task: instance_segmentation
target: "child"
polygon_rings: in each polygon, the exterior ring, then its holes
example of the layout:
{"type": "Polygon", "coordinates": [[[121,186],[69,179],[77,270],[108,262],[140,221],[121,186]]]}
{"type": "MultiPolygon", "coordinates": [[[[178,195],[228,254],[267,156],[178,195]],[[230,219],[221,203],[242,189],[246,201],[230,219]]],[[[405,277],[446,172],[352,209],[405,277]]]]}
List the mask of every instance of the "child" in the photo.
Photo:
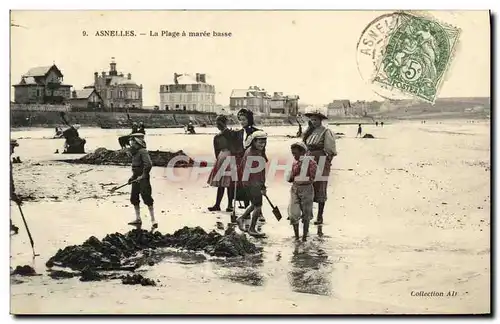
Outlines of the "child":
{"type": "Polygon", "coordinates": [[[362,128],[361,124],[358,124],[358,128],[356,137],[360,136],[361,138],[362,132],[362,128]]]}
{"type": "Polygon", "coordinates": [[[146,144],[143,137],[144,135],[140,133],[130,134],[130,152],[132,155],[132,170],[133,174],[129,181],[132,185],[131,192],[130,201],[135,210],[136,220],[129,223],[129,225],[138,226],[142,225],[142,221],[140,215],[140,204],[139,195],[141,196],[144,204],[148,207],[150,214],[152,225],[152,230],[158,228],[158,224],[155,218],[153,205],[154,201],[151,195],[152,191],[149,174],[152,167],[152,162],[148,152],[146,149],[146,144]]]}
{"type": "MultiPolygon", "coordinates": [[[[224,194],[225,188],[227,188],[228,203],[227,205],[226,212],[233,212],[234,184],[230,175],[223,175],[221,169],[225,161],[229,162],[228,158],[233,158],[231,150],[232,149],[233,133],[227,127],[227,119],[225,116],[221,115],[216,118],[216,124],[221,133],[215,135],[213,142],[214,152],[216,157],[216,161],[207,181],[210,185],[217,188],[217,193],[215,205],[207,208],[210,211],[220,211],[221,209],[220,205],[224,194]]],[[[229,171],[231,166],[229,164],[225,171],[229,171]]]]}
{"type": "Polygon", "coordinates": [[[310,220],[313,220],[313,209],[314,189],[313,184],[316,174],[317,164],[312,157],[306,156],[307,146],[302,142],[298,142],[291,145],[291,151],[295,160],[293,163],[292,170],[287,181],[292,182],[290,202],[288,210],[290,222],[293,227],[296,241],[300,240],[299,233],[299,221],[302,217],[303,227],[303,234],[302,241],[306,241],[308,233],[310,220]]]}
{"type": "Polygon", "coordinates": [[[264,233],[259,233],[256,229],[258,219],[262,214],[262,207],[263,197],[266,193],[265,180],[265,148],[267,141],[267,134],[264,132],[259,130],[251,134],[249,138],[250,146],[246,150],[241,163],[239,173],[241,174],[242,184],[247,189],[247,195],[251,204],[240,217],[236,220],[240,230],[245,231],[243,224],[244,220],[249,218],[251,212],[252,214],[250,226],[248,230],[248,234],[255,237],[264,237],[264,233]],[[262,171],[248,171],[247,169],[260,167],[261,167],[262,171]],[[249,159],[252,159],[251,166],[249,159]]]}

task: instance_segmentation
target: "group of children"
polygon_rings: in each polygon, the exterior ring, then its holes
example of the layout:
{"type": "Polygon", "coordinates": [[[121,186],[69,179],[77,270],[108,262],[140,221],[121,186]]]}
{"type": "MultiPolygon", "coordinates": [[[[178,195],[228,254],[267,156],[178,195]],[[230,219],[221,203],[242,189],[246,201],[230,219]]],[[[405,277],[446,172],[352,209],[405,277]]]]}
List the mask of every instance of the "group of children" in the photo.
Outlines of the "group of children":
{"type": "MultiPolygon", "coordinates": [[[[228,195],[228,213],[233,211],[232,203],[233,199],[247,199],[245,205],[246,209],[242,215],[235,220],[240,230],[246,232],[253,237],[262,237],[266,234],[259,233],[257,223],[265,221],[262,212],[263,198],[267,193],[265,172],[265,165],[258,164],[268,162],[265,150],[267,142],[267,133],[254,127],[253,122],[253,113],[244,109],[238,113],[238,118],[242,127],[239,131],[228,130],[226,117],[222,116],[217,117],[217,126],[220,131],[214,138],[214,149],[216,161],[208,180],[210,185],[218,188],[216,204],[208,209],[212,211],[221,211],[220,206],[226,187],[228,195]],[[222,175],[221,170],[224,160],[235,156],[237,171],[237,183],[233,182],[229,175],[222,175]],[[244,198],[237,198],[239,192],[244,192],[244,198]],[[252,169],[261,171],[247,172],[252,169]],[[249,222],[248,228],[244,224],[249,222]]],[[[306,241],[309,230],[309,224],[313,217],[313,207],[315,192],[314,182],[318,166],[313,156],[307,155],[308,147],[304,142],[296,142],[291,147],[291,152],[294,158],[294,162],[288,180],[292,184],[290,202],[288,210],[289,219],[294,230],[295,238],[299,241],[299,223],[302,218],[303,224],[303,234],[302,239],[306,241]]],[[[231,165],[227,162],[225,172],[231,171],[231,165]]]]}
{"type": "MultiPolygon", "coordinates": [[[[267,136],[265,132],[254,127],[248,112],[244,112],[245,116],[239,116],[246,119],[246,124],[240,131],[232,131],[227,128],[227,119],[223,116],[217,117],[217,126],[221,132],[214,138],[214,149],[217,160],[208,179],[209,184],[218,188],[216,204],[208,209],[212,211],[220,211],[220,204],[226,188],[228,195],[228,206],[226,211],[233,212],[232,204],[238,191],[245,192],[244,196],[246,211],[235,220],[239,228],[254,237],[262,237],[266,235],[257,230],[257,222],[264,219],[262,213],[263,198],[267,193],[265,167],[258,164],[267,162],[266,152],[267,136]],[[220,175],[221,162],[230,157],[236,158],[238,182],[233,181],[230,175],[220,175]],[[246,229],[244,222],[250,220],[250,225],[246,229]],[[247,172],[251,169],[261,169],[257,172],[247,172]]],[[[315,193],[315,181],[318,165],[313,156],[308,155],[308,146],[303,142],[295,142],[290,148],[294,161],[287,179],[292,185],[290,192],[290,202],[288,208],[288,219],[293,228],[296,241],[300,240],[299,227],[301,219],[303,224],[303,231],[302,240],[306,242],[309,231],[309,225],[313,217],[313,205],[315,193]]],[[[142,221],[140,214],[140,196],[149,210],[153,230],[159,226],[155,218],[149,172],[153,166],[144,139],[144,133],[134,133],[129,136],[130,151],[132,158],[132,177],[128,180],[132,186],[131,190],[130,201],[134,207],[136,219],[128,224],[135,226],[142,226],[142,221]]]]}

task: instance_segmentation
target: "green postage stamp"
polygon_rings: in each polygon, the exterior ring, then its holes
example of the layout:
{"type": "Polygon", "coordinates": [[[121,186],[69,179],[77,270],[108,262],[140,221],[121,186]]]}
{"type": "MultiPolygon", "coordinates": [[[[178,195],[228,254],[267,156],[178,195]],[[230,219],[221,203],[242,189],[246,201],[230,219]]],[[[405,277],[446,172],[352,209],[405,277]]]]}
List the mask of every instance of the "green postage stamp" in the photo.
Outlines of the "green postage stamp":
{"type": "Polygon", "coordinates": [[[416,16],[406,13],[399,13],[399,18],[386,43],[385,49],[372,82],[410,95],[431,103],[435,101],[440,86],[451,61],[456,43],[460,33],[459,29],[436,21],[430,18],[416,16]]]}

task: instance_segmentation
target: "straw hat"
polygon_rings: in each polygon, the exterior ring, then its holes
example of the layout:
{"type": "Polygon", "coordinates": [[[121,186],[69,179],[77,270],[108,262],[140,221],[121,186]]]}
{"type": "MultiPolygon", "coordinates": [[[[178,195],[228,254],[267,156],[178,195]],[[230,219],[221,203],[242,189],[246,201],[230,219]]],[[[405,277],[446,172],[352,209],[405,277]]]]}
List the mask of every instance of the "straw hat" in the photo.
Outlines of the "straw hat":
{"type": "Polygon", "coordinates": [[[255,139],[260,138],[267,139],[267,133],[261,130],[258,130],[248,136],[244,142],[244,147],[246,148],[250,146],[254,140],[255,139]]]}
{"type": "Polygon", "coordinates": [[[318,110],[315,111],[307,113],[304,114],[304,116],[308,117],[317,116],[322,119],[328,119],[327,116],[326,116],[318,110]]]}

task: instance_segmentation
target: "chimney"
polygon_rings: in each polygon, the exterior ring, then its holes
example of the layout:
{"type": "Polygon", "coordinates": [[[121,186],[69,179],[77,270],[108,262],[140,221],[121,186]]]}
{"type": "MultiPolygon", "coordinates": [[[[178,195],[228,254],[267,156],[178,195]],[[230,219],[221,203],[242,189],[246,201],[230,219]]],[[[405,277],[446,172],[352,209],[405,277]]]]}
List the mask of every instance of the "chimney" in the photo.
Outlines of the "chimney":
{"type": "Polygon", "coordinates": [[[76,90],[73,90],[72,93],[72,98],[76,98],[77,96],[76,90]]]}
{"type": "Polygon", "coordinates": [[[109,74],[113,76],[116,76],[117,75],[116,64],[114,60],[114,56],[110,64],[110,69],[109,74]]]}
{"type": "Polygon", "coordinates": [[[199,82],[204,83],[206,83],[206,74],[199,74],[199,82]]]}
{"type": "Polygon", "coordinates": [[[129,72],[127,75],[127,79],[130,80],[131,80],[131,75],[129,72]]]}
{"type": "Polygon", "coordinates": [[[200,82],[200,74],[198,73],[196,73],[196,82],[200,82]]]}

